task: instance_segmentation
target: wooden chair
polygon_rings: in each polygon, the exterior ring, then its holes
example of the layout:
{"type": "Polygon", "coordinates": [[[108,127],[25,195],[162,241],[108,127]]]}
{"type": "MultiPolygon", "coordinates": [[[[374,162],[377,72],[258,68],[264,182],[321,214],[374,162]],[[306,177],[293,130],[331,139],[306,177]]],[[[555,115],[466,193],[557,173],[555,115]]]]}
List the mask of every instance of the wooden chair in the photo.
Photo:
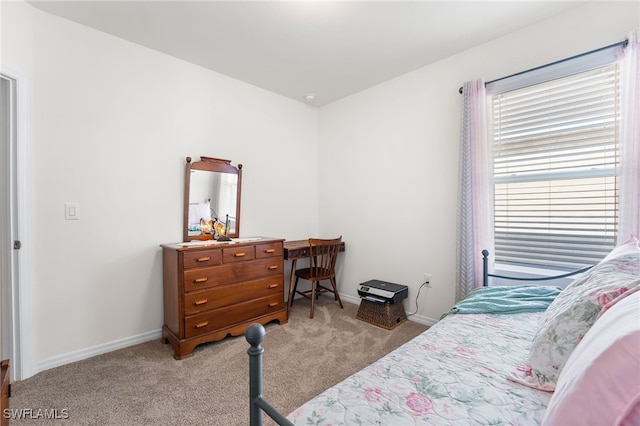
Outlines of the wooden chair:
{"type": "Polygon", "coordinates": [[[340,250],[341,242],[341,236],[335,239],[327,239],[309,238],[309,267],[295,271],[296,278],[294,285],[289,291],[289,308],[291,307],[295,292],[311,300],[310,318],[313,318],[314,312],[315,300],[323,293],[330,292],[334,294],[334,298],[339,304],[342,309],[343,307],[337,288],[335,277],[335,267],[338,254],[340,250]],[[311,289],[306,291],[298,291],[297,286],[300,278],[311,282],[311,289]],[[320,281],[329,280],[332,288],[321,286],[320,281]]]}

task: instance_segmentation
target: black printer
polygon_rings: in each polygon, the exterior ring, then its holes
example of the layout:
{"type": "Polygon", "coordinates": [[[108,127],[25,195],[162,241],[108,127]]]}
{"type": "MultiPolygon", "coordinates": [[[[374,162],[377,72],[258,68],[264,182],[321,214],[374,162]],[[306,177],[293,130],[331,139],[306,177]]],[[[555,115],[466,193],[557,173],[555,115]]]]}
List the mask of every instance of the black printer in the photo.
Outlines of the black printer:
{"type": "Polygon", "coordinates": [[[408,297],[408,287],[406,286],[377,280],[371,280],[358,285],[358,293],[361,298],[372,301],[382,303],[387,303],[394,304],[400,302],[408,297]]]}

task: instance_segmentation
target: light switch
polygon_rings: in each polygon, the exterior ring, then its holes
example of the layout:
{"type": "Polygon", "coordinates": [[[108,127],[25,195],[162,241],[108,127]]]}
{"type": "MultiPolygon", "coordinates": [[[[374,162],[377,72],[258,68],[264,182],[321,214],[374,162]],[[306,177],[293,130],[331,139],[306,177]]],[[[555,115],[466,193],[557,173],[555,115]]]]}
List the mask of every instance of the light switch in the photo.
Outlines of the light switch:
{"type": "Polygon", "coordinates": [[[80,219],[79,212],[79,203],[75,202],[68,202],[66,203],[65,204],[65,219],[68,220],[78,220],[80,219]]]}

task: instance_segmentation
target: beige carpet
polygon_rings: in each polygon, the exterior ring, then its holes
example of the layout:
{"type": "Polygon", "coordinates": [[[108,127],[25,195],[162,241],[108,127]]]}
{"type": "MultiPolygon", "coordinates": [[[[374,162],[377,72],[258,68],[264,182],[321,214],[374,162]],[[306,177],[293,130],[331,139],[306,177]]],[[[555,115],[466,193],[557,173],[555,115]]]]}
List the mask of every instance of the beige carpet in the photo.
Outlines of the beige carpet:
{"type": "MultiPolygon", "coordinates": [[[[39,409],[57,409],[60,415],[66,408],[69,418],[65,420],[11,420],[12,425],[32,424],[47,425],[249,425],[248,392],[248,342],[241,336],[199,346],[190,358],[179,361],[173,359],[171,347],[156,340],[46,371],[26,380],[12,384],[11,409],[31,409],[34,417],[39,409]]],[[[325,389],[337,383],[425,330],[426,326],[408,321],[389,331],[355,319],[358,306],[347,302],[343,311],[331,297],[324,296],[317,301],[314,319],[309,319],[309,303],[305,300],[296,300],[287,324],[281,326],[276,323],[267,325],[263,361],[264,384],[263,393],[265,399],[285,415],[325,389]]],[[[264,414],[264,424],[275,424],[264,414]]]]}

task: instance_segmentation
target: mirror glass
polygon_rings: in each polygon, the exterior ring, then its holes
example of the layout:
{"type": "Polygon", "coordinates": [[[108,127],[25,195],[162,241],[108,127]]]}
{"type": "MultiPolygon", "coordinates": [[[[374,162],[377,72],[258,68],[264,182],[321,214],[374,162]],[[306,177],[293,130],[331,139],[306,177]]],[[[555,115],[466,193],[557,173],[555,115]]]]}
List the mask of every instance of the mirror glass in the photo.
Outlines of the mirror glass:
{"type": "Polygon", "coordinates": [[[225,160],[209,157],[201,157],[201,161],[191,163],[191,158],[187,157],[185,181],[184,232],[183,241],[216,239],[222,236],[233,238],[239,237],[240,215],[241,174],[242,165],[235,167],[230,164],[230,160],[225,160]]]}

